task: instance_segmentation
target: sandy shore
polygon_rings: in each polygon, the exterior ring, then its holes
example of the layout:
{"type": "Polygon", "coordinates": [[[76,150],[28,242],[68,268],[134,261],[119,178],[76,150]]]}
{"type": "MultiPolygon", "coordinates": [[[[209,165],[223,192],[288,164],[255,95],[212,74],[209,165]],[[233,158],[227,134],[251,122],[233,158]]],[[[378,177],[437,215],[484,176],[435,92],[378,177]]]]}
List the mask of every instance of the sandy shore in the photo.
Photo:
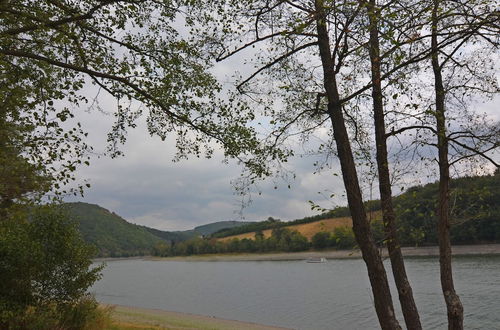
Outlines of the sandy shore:
{"type": "Polygon", "coordinates": [[[207,316],[175,312],[153,309],[148,309],[115,305],[110,305],[113,309],[112,316],[114,322],[117,329],[211,329],[232,330],[236,329],[249,330],[284,330],[285,328],[276,327],[261,325],[254,323],[243,322],[223,319],[207,316]]]}
{"type": "MultiPolygon", "coordinates": [[[[161,258],[157,257],[151,257],[147,260],[184,261],[267,261],[304,260],[310,257],[324,257],[330,259],[361,258],[360,250],[326,250],[324,251],[312,251],[289,253],[242,254],[227,254],[199,255],[176,257],[161,258]]],[[[486,244],[482,245],[457,245],[452,247],[452,252],[454,256],[478,255],[500,255],[500,244],[486,244]]],[[[402,247],[403,256],[412,257],[416,257],[439,256],[439,250],[437,246],[430,246],[426,247],[402,247]]],[[[383,256],[387,256],[387,249],[382,249],[383,256]]]]}

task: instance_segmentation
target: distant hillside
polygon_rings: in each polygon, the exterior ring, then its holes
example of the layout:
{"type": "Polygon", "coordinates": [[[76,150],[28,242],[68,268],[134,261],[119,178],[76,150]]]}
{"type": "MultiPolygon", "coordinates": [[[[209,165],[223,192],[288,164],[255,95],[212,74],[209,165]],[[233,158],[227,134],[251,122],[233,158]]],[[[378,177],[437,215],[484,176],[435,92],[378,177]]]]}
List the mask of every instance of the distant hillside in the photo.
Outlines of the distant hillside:
{"type": "MultiPolygon", "coordinates": [[[[330,232],[336,228],[351,225],[348,207],[339,207],[327,213],[288,222],[283,222],[270,218],[266,221],[252,222],[223,221],[197,227],[187,231],[168,232],[129,223],[119,216],[97,205],[82,203],[68,203],[67,207],[77,222],[85,239],[99,248],[99,256],[122,256],[149,255],[155,249],[168,250],[175,243],[186,250],[184,253],[188,254],[203,250],[198,246],[214,244],[215,240],[196,238],[200,236],[211,236],[219,239],[220,244],[235,237],[253,239],[256,231],[262,231],[265,237],[269,236],[272,229],[287,227],[293,230],[298,230],[305,238],[306,242],[317,232],[330,232]],[[187,240],[193,241],[191,245],[185,244],[187,240]]],[[[468,244],[491,242],[500,242],[500,170],[495,175],[474,177],[464,177],[453,180],[451,186],[451,211],[452,219],[451,238],[453,243],[468,244]]],[[[436,224],[436,214],[438,183],[432,183],[421,186],[412,187],[402,194],[394,198],[401,243],[405,245],[437,245],[436,224]]],[[[366,202],[367,209],[374,213],[374,219],[380,218],[380,202],[376,200],[366,202]]],[[[382,241],[384,234],[380,221],[372,221],[376,241],[382,241]]],[[[210,246],[211,253],[217,250],[210,246]]]]}
{"type": "MultiPolygon", "coordinates": [[[[451,241],[456,244],[469,244],[491,242],[500,242],[500,171],[496,170],[495,175],[464,177],[452,180],[450,193],[451,233],[451,241]]],[[[404,193],[396,197],[394,203],[399,222],[399,229],[402,241],[433,245],[437,244],[436,212],[438,196],[438,182],[419,186],[411,187],[404,193]]]]}
{"type": "Polygon", "coordinates": [[[231,228],[247,224],[250,222],[226,221],[217,222],[196,227],[192,230],[182,231],[163,231],[156,229],[130,223],[113,212],[99,206],[99,205],[78,202],[64,204],[73,219],[77,222],[80,231],[84,239],[98,248],[99,252],[99,257],[124,257],[142,255],[150,255],[153,247],[160,243],[179,242],[198,236],[211,234],[223,228],[231,228]]]}
{"type": "Polygon", "coordinates": [[[210,235],[214,233],[223,229],[227,229],[234,228],[253,223],[254,222],[236,221],[219,221],[221,222],[217,222],[199,226],[194,228],[194,232],[195,232],[202,235],[210,235]]]}
{"type": "Polygon", "coordinates": [[[164,231],[153,228],[152,228],[145,226],[140,226],[150,233],[166,241],[173,242],[178,242],[186,240],[196,236],[198,235],[192,230],[182,231],[164,231]]]}
{"type": "Polygon", "coordinates": [[[129,223],[119,216],[97,205],[78,202],[79,203],[67,203],[65,205],[73,219],[77,221],[81,233],[84,239],[98,248],[100,257],[118,257],[150,254],[151,249],[158,243],[165,241],[147,231],[144,227],[129,223]]]}
{"type": "MultiPolygon", "coordinates": [[[[500,242],[500,173],[498,170],[495,175],[457,178],[451,181],[451,213],[453,222],[451,237],[453,243],[470,244],[488,242],[500,242]]],[[[436,211],[438,196],[438,183],[432,183],[421,186],[413,186],[400,195],[393,198],[397,215],[400,235],[402,243],[408,245],[424,244],[431,245],[437,244],[436,224],[436,211]]],[[[256,231],[262,231],[265,235],[270,233],[272,229],[285,227],[293,229],[300,228],[300,224],[311,224],[309,228],[316,228],[320,222],[333,224],[339,221],[334,218],[349,219],[350,213],[348,207],[338,207],[333,210],[325,213],[288,222],[280,222],[271,218],[266,221],[256,222],[239,227],[221,230],[212,235],[217,238],[253,238],[256,231]]],[[[373,200],[365,203],[368,210],[374,212],[381,212],[380,200],[373,200]]]]}
{"type": "MultiPolygon", "coordinates": [[[[318,232],[324,231],[325,232],[332,232],[334,228],[348,226],[352,226],[352,221],[350,217],[338,217],[340,218],[324,219],[308,223],[290,225],[282,227],[288,229],[297,231],[309,240],[318,232]]],[[[220,241],[225,242],[231,240],[235,238],[242,239],[246,238],[251,239],[255,239],[255,231],[241,234],[224,237],[219,239],[220,241]]],[[[262,231],[263,238],[267,238],[271,237],[272,229],[267,229],[262,231]]],[[[284,224],[288,224],[285,221],[284,224]]]]}

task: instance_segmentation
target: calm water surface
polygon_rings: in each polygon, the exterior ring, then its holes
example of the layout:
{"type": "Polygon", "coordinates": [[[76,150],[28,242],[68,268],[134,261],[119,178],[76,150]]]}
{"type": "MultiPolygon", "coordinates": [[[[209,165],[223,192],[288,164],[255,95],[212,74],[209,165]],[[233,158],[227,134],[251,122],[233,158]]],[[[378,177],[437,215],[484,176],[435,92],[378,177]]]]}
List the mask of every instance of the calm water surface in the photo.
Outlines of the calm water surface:
{"type": "MultiPolygon", "coordinates": [[[[124,260],[108,262],[102,278],[93,288],[98,300],[105,303],[169,310],[299,329],[377,329],[378,325],[372,301],[371,290],[363,261],[359,259],[333,260],[320,264],[309,264],[304,261],[214,262],[201,262],[124,260]]],[[[500,256],[455,257],[454,263],[455,285],[464,305],[466,329],[500,329],[500,256]]],[[[446,329],[446,311],[439,284],[439,267],[437,258],[412,258],[405,261],[421,316],[424,329],[446,329]]],[[[390,274],[389,261],[384,263],[390,274]]],[[[392,285],[393,296],[396,291],[392,285]]],[[[398,319],[402,320],[401,312],[398,319]]]]}

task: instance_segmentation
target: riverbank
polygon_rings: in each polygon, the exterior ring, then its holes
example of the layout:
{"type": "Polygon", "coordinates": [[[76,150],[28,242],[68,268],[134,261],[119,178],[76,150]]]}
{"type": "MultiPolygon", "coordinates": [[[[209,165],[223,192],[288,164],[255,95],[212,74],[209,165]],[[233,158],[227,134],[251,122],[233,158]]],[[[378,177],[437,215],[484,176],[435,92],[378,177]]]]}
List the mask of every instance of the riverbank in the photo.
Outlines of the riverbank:
{"type": "Polygon", "coordinates": [[[112,308],[113,329],[117,330],[136,329],[155,329],[211,329],[232,330],[236,329],[247,330],[285,330],[285,328],[267,326],[254,323],[243,322],[223,319],[207,316],[167,311],[155,309],[148,309],[116,305],[106,305],[112,308]]]}
{"type": "MultiPolygon", "coordinates": [[[[311,251],[287,253],[237,254],[221,254],[199,255],[171,257],[148,257],[148,260],[155,260],[159,261],[163,260],[180,261],[275,261],[298,260],[304,260],[308,258],[313,258],[324,257],[328,259],[362,258],[359,250],[325,250],[323,251],[311,251]]],[[[480,255],[500,255],[500,244],[483,244],[481,245],[457,245],[452,247],[452,254],[455,256],[480,255]]],[[[426,257],[439,256],[439,248],[436,246],[428,246],[424,247],[403,247],[402,252],[405,257],[426,257]]],[[[386,248],[380,250],[385,258],[388,256],[386,248]]]]}

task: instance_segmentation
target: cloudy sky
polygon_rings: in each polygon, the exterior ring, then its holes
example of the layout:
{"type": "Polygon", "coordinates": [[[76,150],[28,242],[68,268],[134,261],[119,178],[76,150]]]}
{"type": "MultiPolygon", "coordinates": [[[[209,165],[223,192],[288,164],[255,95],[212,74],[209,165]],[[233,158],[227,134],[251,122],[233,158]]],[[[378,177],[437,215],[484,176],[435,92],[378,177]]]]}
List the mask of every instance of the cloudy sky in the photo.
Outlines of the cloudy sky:
{"type": "MultiPolygon", "coordinates": [[[[270,179],[259,184],[260,196],[255,190],[251,195],[252,203],[241,211],[241,198],[237,196],[231,182],[239,177],[242,168],[235,163],[223,164],[220,152],[210,159],[194,158],[177,162],[172,161],[175,153],[174,138],[162,142],[158,137],[150,137],[142,123],[136,129],[130,129],[127,142],[122,148],[125,156],[113,159],[106,157],[94,157],[89,167],[80,168],[77,174],[79,180],[87,179],[92,187],[86,190],[84,198],[68,198],[72,201],[76,200],[98,204],[117,213],[129,221],[165,230],[179,230],[190,229],[198,225],[225,220],[239,220],[243,217],[247,220],[263,220],[270,216],[284,220],[291,220],[314,214],[307,200],[313,200],[325,206],[330,206],[345,203],[341,195],[343,191],[342,181],[334,174],[334,170],[328,170],[321,174],[314,174],[313,158],[297,158],[290,165],[298,176],[288,188],[288,182],[270,179]],[[332,200],[325,199],[332,193],[336,193],[340,197],[332,200]]],[[[98,152],[105,149],[106,134],[112,122],[112,117],[99,113],[82,113],[78,117],[83,123],[89,133],[90,142],[98,152]]]]}
{"type": "MultiPolygon", "coordinates": [[[[271,216],[283,220],[292,220],[319,213],[311,210],[310,199],[323,207],[331,208],[345,204],[343,182],[332,173],[340,173],[337,164],[320,174],[314,174],[315,168],[312,164],[318,159],[307,157],[294,159],[287,166],[297,175],[294,181],[286,181],[271,179],[259,183],[246,198],[253,201],[242,209],[242,198],[236,194],[232,182],[240,176],[242,168],[235,162],[223,164],[222,152],[218,152],[210,159],[201,159],[193,158],[176,162],[171,161],[175,155],[175,135],[163,141],[148,134],[145,123],[145,118],[140,118],[138,128],[129,129],[126,144],[120,148],[124,153],[123,157],[112,159],[108,157],[93,157],[90,167],[83,167],[78,170],[77,177],[78,181],[86,180],[91,184],[91,188],[87,189],[83,198],[68,197],[66,201],[80,201],[97,204],[118,214],[130,222],[165,230],[185,230],[200,225],[218,221],[233,220],[257,221],[264,220],[271,216]],[[333,193],[337,197],[329,198],[333,193]]],[[[76,120],[82,122],[84,128],[89,134],[89,143],[93,146],[97,153],[105,151],[107,135],[113,123],[114,117],[95,110],[82,109],[76,113],[76,120]]],[[[211,72],[224,84],[230,85],[235,71],[244,76],[253,71],[252,67],[243,65],[243,56],[229,59],[215,66],[211,72]]],[[[116,102],[113,98],[104,96],[100,100],[100,109],[110,113],[116,108],[116,102]]],[[[96,90],[85,88],[85,94],[91,98],[96,95],[96,90]]]]}
{"type": "MultiPolygon", "coordinates": [[[[216,152],[212,159],[201,159],[193,158],[175,163],[172,160],[175,154],[175,136],[163,141],[148,134],[142,117],[137,128],[128,130],[128,140],[122,148],[125,156],[114,159],[107,157],[94,157],[89,167],[80,168],[77,173],[79,181],[88,180],[92,188],[86,189],[84,197],[68,198],[67,201],[80,201],[97,204],[114,212],[131,222],[164,230],[185,230],[200,225],[218,221],[243,219],[252,221],[263,220],[270,216],[284,220],[292,220],[318,213],[310,208],[309,200],[328,208],[346,204],[342,179],[333,173],[339,174],[338,164],[333,164],[333,168],[325,170],[319,174],[314,174],[315,168],[313,164],[317,159],[306,157],[293,159],[288,165],[296,175],[296,179],[290,182],[278,181],[271,179],[260,183],[258,189],[261,193],[254,191],[251,195],[252,203],[242,210],[240,197],[236,195],[231,182],[238,178],[242,170],[235,162],[224,165],[221,152],[216,152]],[[335,193],[334,199],[328,197],[335,193]]],[[[95,110],[90,112],[78,111],[76,119],[82,122],[85,130],[89,132],[89,143],[94,146],[97,153],[105,151],[106,139],[114,118],[95,110]]],[[[240,63],[232,61],[224,64],[215,69],[215,73],[223,82],[237,68],[241,71],[240,63]]],[[[478,111],[484,111],[499,119],[500,97],[493,101],[480,106],[478,111]]],[[[112,111],[116,108],[115,100],[109,97],[101,100],[102,109],[112,111]]],[[[370,192],[366,190],[365,194],[369,196],[370,192]]],[[[377,195],[375,188],[373,198],[377,195]]]]}
{"type": "MultiPolygon", "coordinates": [[[[81,201],[100,205],[120,215],[131,222],[165,230],[186,230],[199,225],[223,220],[263,220],[270,216],[284,220],[291,220],[315,214],[307,201],[312,200],[327,208],[345,204],[343,184],[339,176],[333,175],[338,172],[338,165],[319,174],[314,174],[314,159],[310,157],[296,158],[288,165],[297,175],[288,189],[288,182],[270,179],[259,184],[260,196],[256,191],[251,194],[252,203],[241,211],[241,200],[236,194],[231,182],[239,177],[242,169],[235,163],[223,164],[221,153],[216,153],[212,159],[200,159],[194,158],[177,162],[172,162],[175,152],[174,139],[161,140],[148,134],[143,122],[139,120],[139,127],[129,130],[128,140],[122,148],[125,155],[114,159],[95,156],[89,167],[80,168],[77,173],[78,180],[88,180],[92,187],[87,189],[83,198],[68,198],[68,201],[81,201]],[[328,198],[332,193],[337,196],[332,199],[328,198]]],[[[81,121],[89,134],[89,141],[98,152],[104,152],[106,143],[106,135],[113,121],[112,116],[94,112],[80,112],[77,119],[81,121]]],[[[483,109],[492,114],[498,113],[499,98],[495,102],[485,105],[483,109]]],[[[109,99],[110,107],[114,101],[109,99]]]]}

